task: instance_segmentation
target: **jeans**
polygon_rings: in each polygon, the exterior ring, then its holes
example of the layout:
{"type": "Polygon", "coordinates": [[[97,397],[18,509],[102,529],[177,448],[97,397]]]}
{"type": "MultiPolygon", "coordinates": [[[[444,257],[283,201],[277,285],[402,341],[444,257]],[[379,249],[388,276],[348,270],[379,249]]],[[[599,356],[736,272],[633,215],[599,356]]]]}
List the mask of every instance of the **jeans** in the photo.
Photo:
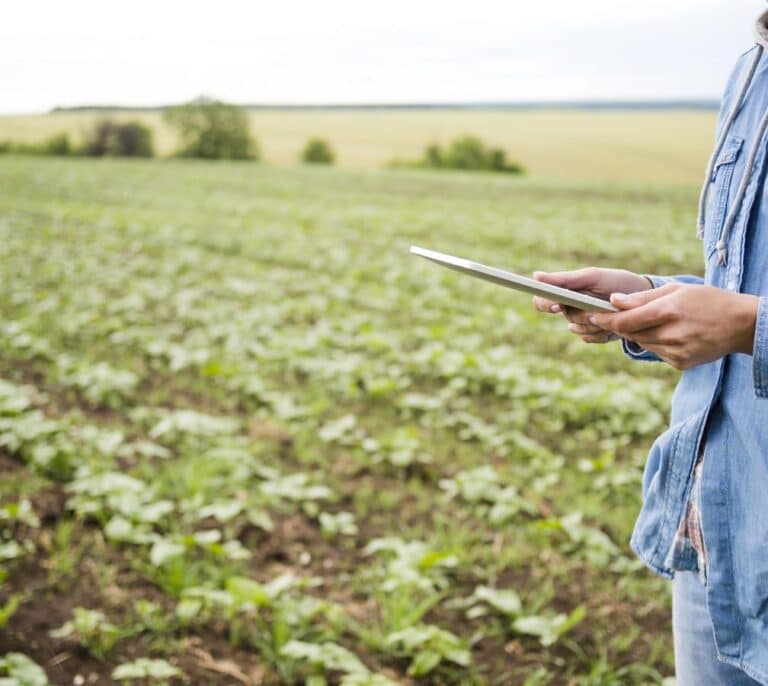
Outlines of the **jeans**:
{"type": "Polygon", "coordinates": [[[737,667],[718,661],[711,619],[706,604],[706,589],[696,572],[676,571],[673,583],[673,632],[677,686],[760,686],[761,682],[753,679],[737,667]]]}

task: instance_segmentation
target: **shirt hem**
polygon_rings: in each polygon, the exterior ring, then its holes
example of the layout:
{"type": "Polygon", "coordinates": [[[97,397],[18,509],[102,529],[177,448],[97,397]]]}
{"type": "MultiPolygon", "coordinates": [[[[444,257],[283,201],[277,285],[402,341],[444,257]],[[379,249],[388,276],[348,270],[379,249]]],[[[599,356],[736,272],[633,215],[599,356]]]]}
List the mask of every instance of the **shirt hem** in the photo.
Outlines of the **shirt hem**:
{"type": "Polygon", "coordinates": [[[768,398],[768,346],[768,298],[760,296],[759,301],[755,327],[755,334],[753,342],[753,376],[755,397],[763,399],[768,398]]]}
{"type": "Polygon", "coordinates": [[[630,542],[630,546],[637,557],[647,567],[658,576],[670,580],[674,578],[674,570],[658,565],[639,552],[632,542],[630,542]]]}
{"type": "Polygon", "coordinates": [[[752,667],[744,662],[740,659],[718,654],[719,661],[737,668],[744,672],[748,676],[756,680],[763,686],[768,686],[768,673],[762,671],[752,667]]]}

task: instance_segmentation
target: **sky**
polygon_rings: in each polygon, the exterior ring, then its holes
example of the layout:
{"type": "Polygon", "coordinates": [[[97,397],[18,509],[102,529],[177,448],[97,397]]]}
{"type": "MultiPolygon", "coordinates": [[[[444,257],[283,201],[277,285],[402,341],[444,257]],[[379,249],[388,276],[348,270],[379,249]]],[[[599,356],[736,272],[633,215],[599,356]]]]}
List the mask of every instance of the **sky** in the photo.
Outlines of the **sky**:
{"type": "Polygon", "coordinates": [[[464,0],[388,0],[377,2],[342,0],[219,0],[215,3],[192,0],[133,0],[129,4],[87,0],[11,2],[5,3],[0,31],[0,113],[45,112],[53,107],[89,104],[155,105],[188,100],[202,94],[238,103],[369,103],[682,99],[717,98],[736,57],[751,46],[754,20],[766,7],[764,0],[464,0]]]}

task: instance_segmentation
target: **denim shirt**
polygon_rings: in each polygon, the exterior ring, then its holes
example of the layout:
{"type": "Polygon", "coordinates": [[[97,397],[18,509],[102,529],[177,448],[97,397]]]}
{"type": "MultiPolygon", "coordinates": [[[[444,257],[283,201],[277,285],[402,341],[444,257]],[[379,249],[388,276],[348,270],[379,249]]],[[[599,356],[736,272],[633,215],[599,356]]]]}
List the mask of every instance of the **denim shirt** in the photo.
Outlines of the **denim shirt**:
{"type": "MultiPolygon", "coordinates": [[[[656,288],[670,281],[703,284],[760,296],[753,355],[735,354],[684,371],[673,395],[670,428],[657,439],[650,450],[643,478],[643,504],[631,540],[631,547],[648,566],[661,576],[672,577],[675,535],[691,491],[694,467],[700,444],[704,451],[700,495],[703,538],[707,562],[707,600],[720,659],[737,666],[762,683],[768,683],[768,199],[765,181],[767,132],[763,120],[768,112],[768,54],[759,45],[740,57],[724,92],[717,136],[726,133],[709,178],[703,241],[705,277],[689,276],[651,277],[656,288]],[[729,211],[738,210],[726,240],[727,262],[719,264],[717,242],[729,211]],[[743,84],[749,79],[753,75],[736,118],[727,126],[743,84]],[[735,204],[740,189],[743,193],[740,207],[735,204]],[[747,161],[754,154],[754,163],[749,170],[747,161]]],[[[659,360],[655,355],[625,341],[624,352],[638,360],[659,360]]]]}

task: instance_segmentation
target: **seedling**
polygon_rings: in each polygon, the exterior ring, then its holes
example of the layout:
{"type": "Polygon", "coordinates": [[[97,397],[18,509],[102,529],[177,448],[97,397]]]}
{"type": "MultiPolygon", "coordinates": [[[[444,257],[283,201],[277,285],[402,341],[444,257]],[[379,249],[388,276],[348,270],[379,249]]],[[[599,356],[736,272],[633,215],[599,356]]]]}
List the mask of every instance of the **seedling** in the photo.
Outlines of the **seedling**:
{"type": "Polygon", "coordinates": [[[28,657],[20,653],[9,653],[0,659],[0,686],[48,686],[49,682],[43,669],[28,657]]]}
{"type": "Polygon", "coordinates": [[[165,660],[157,659],[138,658],[138,659],[120,665],[113,670],[111,675],[114,680],[150,684],[157,686],[167,686],[169,679],[183,676],[180,670],[165,660]]]}
{"type": "Polygon", "coordinates": [[[97,657],[105,657],[112,649],[115,644],[125,633],[109,622],[103,612],[80,607],[76,607],[73,612],[73,618],[57,629],[50,632],[51,636],[55,638],[74,638],[91,653],[97,657]]]}

